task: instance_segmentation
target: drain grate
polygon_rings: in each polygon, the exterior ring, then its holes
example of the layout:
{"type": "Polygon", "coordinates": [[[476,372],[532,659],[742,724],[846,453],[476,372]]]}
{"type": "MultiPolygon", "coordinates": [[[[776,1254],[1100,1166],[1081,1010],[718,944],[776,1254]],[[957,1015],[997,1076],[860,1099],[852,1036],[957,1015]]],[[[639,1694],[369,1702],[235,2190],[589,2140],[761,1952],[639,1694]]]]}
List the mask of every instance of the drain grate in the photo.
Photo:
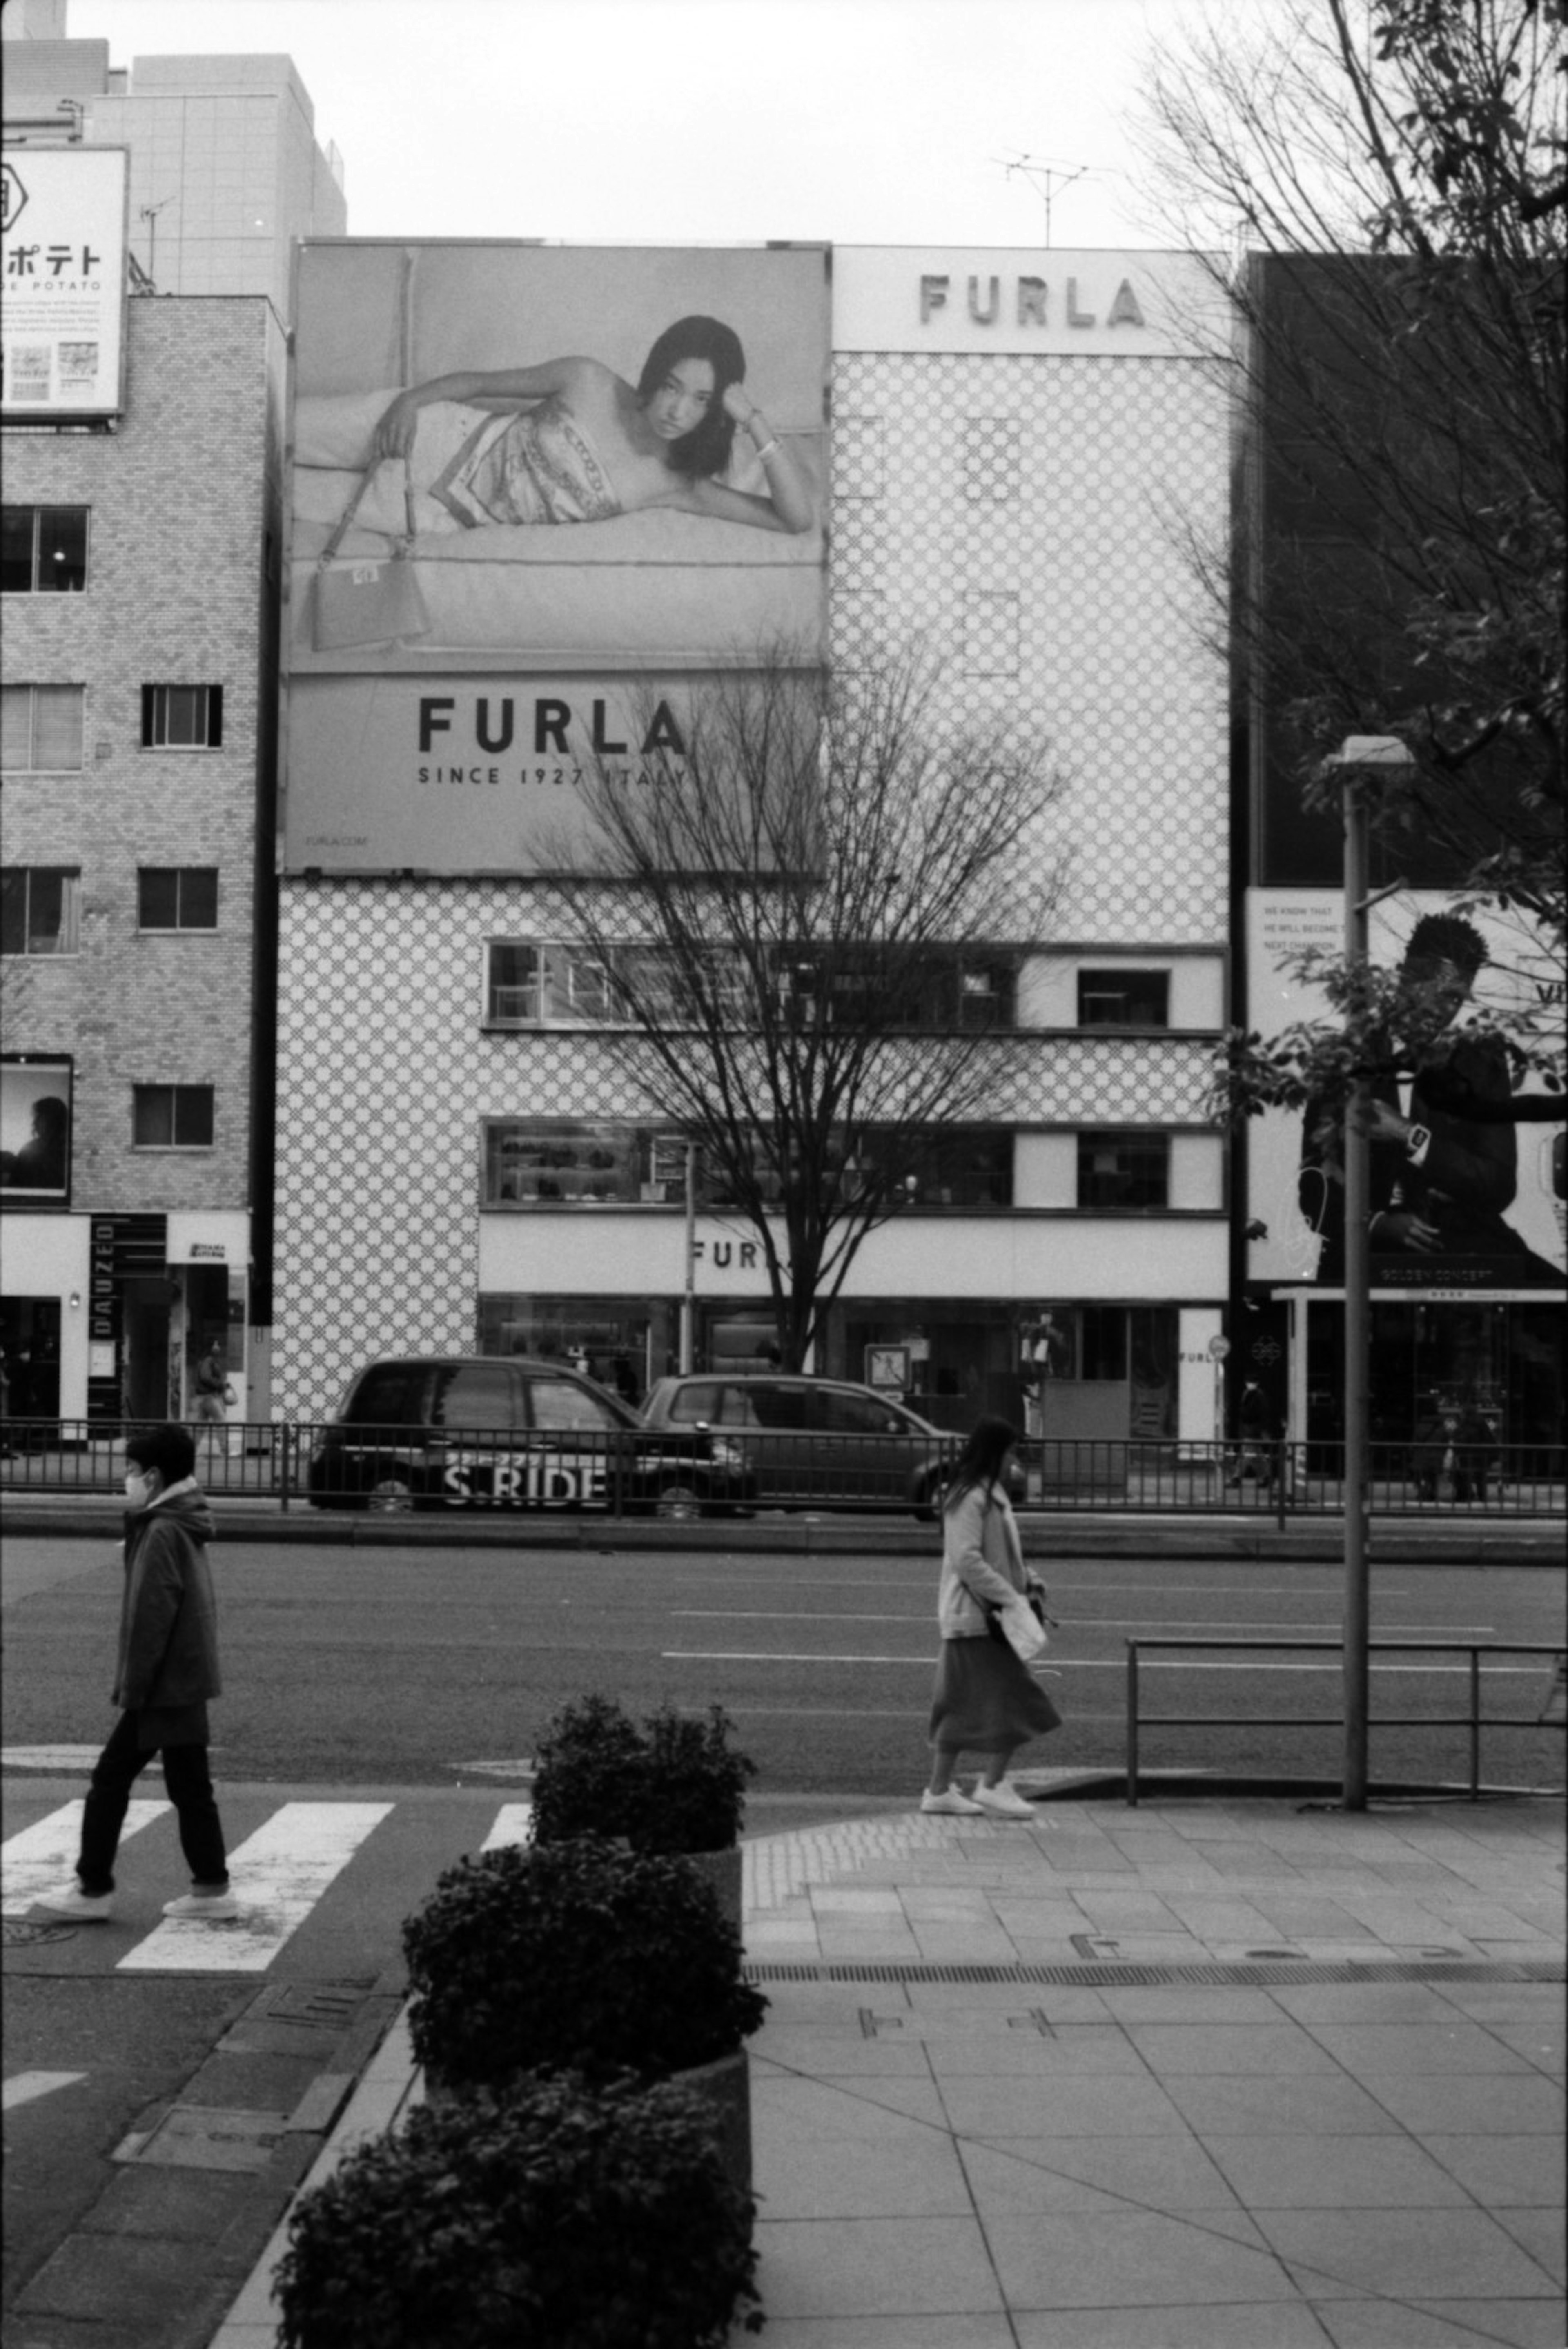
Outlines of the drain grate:
{"type": "Polygon", "coordinates": [[[1138,1963],[1135,1962],[947,1964],[916,1961],[784,1961],[746,1963],[745,1978],[753,1983],[897,1984],[980,1984],[1123,1987],[1177,1985],[1256,1986],[1440,1982],[1501,1983],[1563,1983],[1568,1977],[1564,1961],[1433,1960],[1419,1961],[1355,1961],[1138,1963]]]}
{"type": "Polygon", "coordinates": [[[3,1920],[3,1946],[39,1945],[51,1943],[75,1937],[78,1928],[68,1923],[57,1924],[33,1923],[7,1919],[3,1920]]]}

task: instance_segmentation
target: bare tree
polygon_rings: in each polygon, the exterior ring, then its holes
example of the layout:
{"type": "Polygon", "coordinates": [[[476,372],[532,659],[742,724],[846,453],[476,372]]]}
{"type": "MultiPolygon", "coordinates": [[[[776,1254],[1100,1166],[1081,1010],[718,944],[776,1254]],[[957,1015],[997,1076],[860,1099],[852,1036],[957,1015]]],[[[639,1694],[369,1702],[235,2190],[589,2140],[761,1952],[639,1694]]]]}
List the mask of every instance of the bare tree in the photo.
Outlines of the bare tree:
{"type": "MultiPolygon", "coordinates": [[[[1430,880],[1514,914],[1536,1000],[1560,1008],[1563,896],[1564,179],[1563,0],[1282,0],[1220,16],[1155,55],[1141,143],[1179,237],[1207,247],[1241,326],[1238,340],[1212,355],[1235,378],[1255,435],[1245,506],[1266,481],[1267,523],[1227,547],[1192,543],[1193,564],[1233,646],[1248,723],[1268,729],[1268,755],[1293,762],[1307,805],[1328,809],[1321,762],[1348,735],[1397,735],[1412,751],[1413,769],[1377,805],[1383,876],[1430,880]]],[[[1231,1038],[1226,1079],[1231,1107],[1246,1114],[1267,1090],[1253,1039],[1231,1038]]],[[[1355,986],[1331,962],[1316,971],[1357,1033],[1355,986]]],[[[1518,1035],[1523,1065],[1543,1066],[1539,1032],[1518,1035]]]]}
{"type": "Polygon", "coordinates": [[[1262,668],[1264,695],[1293,714],[1303,776],[1346,733],[1401,733],[1418,759],[1413,792],[1388,818],[1447,838],[1480,882],[1551,879],[1562,834],[1563,689],[1562,604],[1564,441],[1563,0],[1284,0],[1231,17],[1155,57],[1143,144],[1182,235],[1229,248],[1211,258],[1245,331],[1220,357],[1243,370],[1249,407],[1281,470],[1280,499],[1312,526],[1272,530],[1273,568],[1264,579],[1210,559],[1208,581],[1236,595],[1243,645],[1262,668]]]}
{"type": "Polygon", "coordinates": [[[1018,957],[1045,929],[1059,883],[1042,830],[1060,788],[1045,749],[1012,719],[944,718],[935,664],[912,651],[848,674],[803,667],[792,647],[763,649],[753,666],[704,683],[676,721],[647,692],[638,781],[603,759],[589,771],[582,795],[597,843],[555,884],[570,947],[601,973],[607,1050],[619,1056],[652,1112],[695,1147],[704,1210],[730,1216],[760,1241],[784,1365],[798,1368],[868,1232],[943,1186],[969,1122],[995,1118],[1000,1082],[1016,1048],[1000,1030],[1018,957]]]}

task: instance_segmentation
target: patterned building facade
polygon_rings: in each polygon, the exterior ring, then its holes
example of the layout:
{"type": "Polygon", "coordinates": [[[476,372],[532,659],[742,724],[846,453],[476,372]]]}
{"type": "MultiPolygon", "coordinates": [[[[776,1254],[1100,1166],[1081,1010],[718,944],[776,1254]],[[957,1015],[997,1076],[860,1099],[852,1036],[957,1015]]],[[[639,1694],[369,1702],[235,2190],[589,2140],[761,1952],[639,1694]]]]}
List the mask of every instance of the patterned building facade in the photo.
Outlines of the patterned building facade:
{"type": "MultiPolygon", "coordinates": [[[[1167,319],[1187,281],[1184,256],[859,253],[834,255],[829,621],[833,657],[852,663],[876,642],[920,640],[941,658],[950,721],[1004,707],[1045,742],[1066,786],[1036,853],[1063,880],[1050,936],[1008,944],[1016,968],[1006,1074],[981,1139],[985,1174],[950,1203],[917,1202],[864,1244],[815,1364],[855,1379],[900,1348],[917,1405],[958,1424],[981,1405],[1023,1413],[1023,1381],[1050,1351],[1054,1433],[1210,1435],[1228,1257],[1224,1144],[1203,1116],[1207,1054],[1228,1013],[1227,679],[1205,647],[1181,550],[1184,528],[1224,518],[1228,426],[1221,392],[1167,319]]],[[[497,1017],[495,947],[559,938],[547,883],[522,879],[295,874],[281,883],[276,1408],[307,1419],[330,1410],[357,1367],[384,1352],[582,1351],[603,1375],[618,1360],[638,1387],[671,1366],[688,1263],[685,1213],[657,1131],[590,1022],[540,1001],[524,1023],[497,1017]],[[510,1185],[496,1180],[498,1134],[546,1163],[606,1170],[510,1185]]],[[[767,1338],[765,1292],[742,1226],[700,1213],[694,1257],[696,1361],[754,1361],[767,1338]]]]}

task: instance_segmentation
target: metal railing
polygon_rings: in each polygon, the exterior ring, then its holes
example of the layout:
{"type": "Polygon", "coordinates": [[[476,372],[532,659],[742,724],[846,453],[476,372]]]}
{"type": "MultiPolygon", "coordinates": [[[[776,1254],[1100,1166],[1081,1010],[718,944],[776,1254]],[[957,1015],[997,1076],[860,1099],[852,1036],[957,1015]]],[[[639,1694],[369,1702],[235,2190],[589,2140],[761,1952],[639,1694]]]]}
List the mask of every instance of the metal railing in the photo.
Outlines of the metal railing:
{"type": "MultiPolygon", "coordinates": [[[[596,1491],[575,1498],[600,1507],[638,1501],[647,1478],[622,1475],[628,1446],[654,1471],[662,1461],[671,1477],[710,1440],[742,1456],[754,1506],[887,1512],[909,1509],[913,1484],[934,1475],[957,1446],[955,1435],[933,1436],[929,1448],[889,1438],[879,1460],[877,1441],[848,1434],[722,1428],[614,1432],[588,1429],[540,1430],[514,1436],[493,1431],[353,1430],[355,1447],[379,1442],[439,1473],[431,1498],[459,1507],[466,1498],[493,1506],[570,1506],[574,1495],[515,1467],[543,1458],[597,1462],[596,1491]],[[462,1458],[514,1463],[510,1486],[500,1497],[442,1485],[445,1471],[462,1458]]],[[[1023,1444],[1018,1454],[1027,1485],[1022,1506],[1055,1514],[1197,1515],[1287,1524],[1339,1516],[1344,1506],[1343,1446],[1322,1444],[1182,1443],[1170,1440],[1048,1439],[1023,1444]]],[[[1568,1463],[1562,1446],[1501,1446],[1459,1465],[1428,1463],[1411,1444],[1372,1444],[1368,1505],[1376,1515],[1453,1520],[1560,1516],[1568,1499],[1568,1463]]],[[[14,1419],[0,1424],[0,1492],[119,1493],[123,1444],[134,1423],[14,1419]]],[[[308,1494],[310,1464],[331,1423],[306,1421],[192,1425],[201,1480],[217,1495],[274,1499],[286,1508],[308,1494]]]]}
{"type": "MultiPolygon", "coordinates": [[[[1220,1715],[1156,1714],[1140,1712],[1140,1658],[1146,1651],[1179,1650],[1192,1653],[1225,1651],[1261,1655],[1310,1652],[1344,1656],[1341,1640],[1282,1637],[1266,1640],[1220,1635],[1205,1637],[1162,1636],[1127,1640],[1126,1802],[1131,1807],[1139,1802],[1140,1731],[1153,1727],[1205,1728],[1344,1728],[1343,1711],[1330,1714],[1228,1713],[1220,1715]]],[[[1463,1714],[1379,1715],[1369,1723],[1373,1732],[1394,1728],[1464,1729],[1469,1742],[1469,1798],[1480,1799],[1482,1729],[1534,1729],[1563,1725],[1542,1711],[1531,1715],[1481,1713],[1481,1657],[1490,1655],[1532,1656],[1552,1660],[1553,1674],[1542,1676],[1542,1698],[1553,1690],[1563,1648],[1552,1643],[1373,1639],[1368,1644],[1368,1654],[1460,1655],[1468,1658],[1467,1708],[1463,1714]]]]}

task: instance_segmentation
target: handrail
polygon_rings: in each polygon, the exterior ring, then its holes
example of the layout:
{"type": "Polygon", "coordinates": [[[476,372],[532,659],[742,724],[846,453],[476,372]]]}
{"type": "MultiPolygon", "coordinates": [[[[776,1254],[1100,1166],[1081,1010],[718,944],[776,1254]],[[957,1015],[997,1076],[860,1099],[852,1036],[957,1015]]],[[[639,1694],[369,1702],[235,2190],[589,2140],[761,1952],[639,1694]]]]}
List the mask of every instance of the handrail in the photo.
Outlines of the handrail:
{"type": "MultiPolygon", "coordinates": [[[[1280,1714],[1202,1716],[1139,1713],[1139,1651],[1153,1650],[1232,1650],[1268,1653],[1311,1651],[1343,1654],[1342,1639],[1282,1636],[1266,1640],[1220,1634],[1128,1638],[1127,1649],[1126,1803],[1137,1807],[1138,1796],[1140,1729],[1151,1726],[1281,1726],[1280,1714]]],[[[1368,1653],[1450,1653],[1469,1656],[1469,1710],[1465,1715],[1419,1716],[1380,1715],[1371,1727],[1468,1727],[1469,1749],[1469,1800],[1480,1800],[1480,1729],[1554,1726],[1542,1718],[1526,1721],[1516,1716],[1483,1716],[1480,1712],[1480,1657],[1489,1654],[1535,1655],[1562,1660],[1562,1643],[1459,1640],[1375,1639],[1368,1641],[1368,1653]]],[[[1343,1713],[1325,1716],[1291,1715],[1292,1728],[1344,1728],[1343,1713]]]]}

